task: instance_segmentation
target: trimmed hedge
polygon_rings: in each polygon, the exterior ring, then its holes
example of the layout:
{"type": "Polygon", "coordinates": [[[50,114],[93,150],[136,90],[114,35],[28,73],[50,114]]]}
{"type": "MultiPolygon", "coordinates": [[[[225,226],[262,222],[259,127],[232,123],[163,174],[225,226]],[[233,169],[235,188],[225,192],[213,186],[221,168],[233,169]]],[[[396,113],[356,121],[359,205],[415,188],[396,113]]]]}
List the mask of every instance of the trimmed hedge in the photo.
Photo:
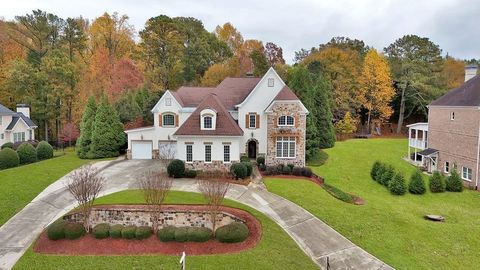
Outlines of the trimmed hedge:
{"type": "Polygon", "coordinates": [[[276,166],[266,166],[265,174],[268,175],[277,175],[278,173],[278,167],[276,166]]]}
{"type": "Polygon", "coordinates": [[[197,177],[197,171],[195,170],[191,170],[187,169],[186,171],[185,169],[185,174],[184,176],[188,178],[193,178],[197,177]]]}
{"type": "Polygon", "coordinates": [[[52,146],[47,142],[45,141],[40,141],[36,148],[37,156],[38,161],[39,160],[43,160],[52,158],[53,156],[54,151],[52,146]]]}
{"type": "Polygon", "coordinates": [[[258,157],[257,157],[256,161],[258,165],[265,165],[265,157],[261,156],[260,156],[258,157]]]}
{"type": "Polygon", "coordinates": [[[136,237],[136,233],[137,227],[133,225],[123,227],[121,234],[122,238],[127,239],[134,239],[136,237]]]}
{"type": "Polygon", "coordinates": [[[58,220],[51,224],[47,229],[47,235],[50,240],[57,240],[65,238],[65,229],[66,221],[62,220],[58,220]]]}
{"type": "Polygon", "coordinates": [[[188,227],[177,227],[176,229],[175,227],[174,235],[175,241],[180,242],[187,242],[188,240],[188,227]]]}
{"type": "Polygon", "coordinates": [[[406,192],[407,188],[405,182],[404,177],[402,173],[397,173],[394,177],[389,183],[388,188],[391,194],[398,195],[404,195],[406,192]]]}
{"type": "Polygon", "coordinates": [[[92,231],[93,234],[96,239],[103,239],[109,237],[110,225],[107,223],[103,223],[95,225],[92,231]]]}
{"type": "Polygon", "coordinates": [[[70,240],[77,239],[81,237],[86,234],[83,224],[74,222],[67,222],[65,225],[65,238],[70,239],[70,240]]]}
{"type": "Polygon", "coordinates": [[[463,190],[463,182],[459,174],[456,170],[457,169],[453,169],[451,173],[446,179],[446,190],[452,192],[462,192],[463,190]]]}
{"type": "Polygon", "coordinates": [[[110,227],[109,234],[111,238],[121,238],[122,236],[122,231],[124,227],[123,225],[117,224],[110,227]]]}
{"type": "Polygon", "coordinates": [[[141,226],[137,228],[135,232],[135,238],[140,240],[149,238],[152,234],[152,228],[148,226],[141,226]]]}
{"type": "Polygon", "coordinates": [[[165,242],[175,241],[175,233],[176,227],[172,226],[168,226],[161,229],[157,232],[157,236],[160,241],[165,242]]]}
{"type": "Polygon", "coordinates": [[[24,142],[18,147],[17,152],[17,153],[19,157],[20,164],[26,164],[33,163],[37,161],[37,154],[36,150],[30,143],[24,142]]]}
{"type": "Polygon", "coordinates": [[[8,143],[4,143],[1,147],[2,150],[6,148],[14,149],[13,148],[14,144],[11,142],[6,142],[8,143]]]}
{"type": "Polygon", "coordinates": [[[250,158],[247,156],[241,156],[240,158],[240,162],[250,162],[250,158]]]}
{"type": "Polygon", "coordinates": [[[295,166],[292,171],[292,174],[296,176],[302,176],[302,168],[297,166],[295,166]]]}
{"type": "Polygon", "coordinates": [[[234,179],[242,179],[246,177],[248,172],[248,170],[245,164],[246,163],[241,162],[239,163],[235,163],[231,165],[230,170],[231,174],[236,178],[234,179]]]}
{"type": "Polygon", "coordinates": [[[446,188],[445,178],[444,177],[440,172],[436,171],[434,171],[432,175],[429,179],[429,187],[431,192],[434,193],[440,193],[445,192],[446,188]]]}
{"type": "Polygon", "coordinates": [[[234,222],[230,224],[222,227],[221,227],[216,230],[215,235],[216,239],[220,242],[227,243],[235,243],[244,241],[248,237],[249,233],[248,227],[244,224],[240,222],[234,222]]]}
{"type": "Polygon", "coordinates": [[[311,177],[313,174],[311,168],[307,167],[303,167],[302,170],[302,175],[306,177],[311,177]]]}
{"type": "Polygon", "coordinates": [[[167,169],[168,174],[170,177],[179,178],[183,177],[185,173],[185,165],[183,161],[178,159],[174,159],[168,164],[167,169]]]}
{"type": "Polygon", "coordinates": [[[240,163],[244,164],[247,169],[247,173],[246,175],[247,177],[251,176],[253,170],[253,166],[252,166],[251,162],[242,162],[240,163]]]}
{"type": "Polygon", "coordinates": [[[349,203],[354,203],[354,201],[355,201],[353,196],[341,190],[336,187],[324,183],[323,188],[334,197],[342,201],[349,203]]]}
{"type": "Polygon", "coordinates": [[[213,233],[211,229],[203,227],[190,227],[187,229],[188,241],[197,242],[205,242],[211,239],[213,233]]]}
{"type": "Polygon", "coordinates": [[[419,170],[416,170],[411,176],[411,177],[408,189],[411,194],[423,194],[426,192],[426,188],[425,183],[423,179],[422,174],[419,170]]]}
{"type": "Polygon", "coordinates": [[[6,169],[14,167],[16,167],[20,164],[20,160],[18,155],[17,152],[12,149],[7,147],[8,148],[3,148],[0,152],[0,169],[6,169]]]}

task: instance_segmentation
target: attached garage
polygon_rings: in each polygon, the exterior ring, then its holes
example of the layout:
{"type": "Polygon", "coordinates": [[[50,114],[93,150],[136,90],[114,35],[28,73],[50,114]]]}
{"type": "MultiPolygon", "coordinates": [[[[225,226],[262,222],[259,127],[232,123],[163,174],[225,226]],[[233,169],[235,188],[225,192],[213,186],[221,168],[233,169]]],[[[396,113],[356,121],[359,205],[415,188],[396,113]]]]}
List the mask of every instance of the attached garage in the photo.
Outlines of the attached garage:
{"type": "Polygon", "coordinates": [[[152,155],[153,145],[152,141],[132,141],[131,144],[132,159],[152,159],[152,155]]]}

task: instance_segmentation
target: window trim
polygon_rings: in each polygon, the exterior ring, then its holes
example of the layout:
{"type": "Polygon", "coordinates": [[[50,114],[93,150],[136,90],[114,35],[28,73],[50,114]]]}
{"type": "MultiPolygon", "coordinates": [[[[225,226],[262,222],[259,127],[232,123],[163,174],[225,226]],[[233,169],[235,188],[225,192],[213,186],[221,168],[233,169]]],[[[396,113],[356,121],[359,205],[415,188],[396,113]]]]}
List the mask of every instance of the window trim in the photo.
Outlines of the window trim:
{"type": "Polygon", "coordinates": [[[171,128],[171,127],[175,127],[175,121],[176,115],[172,113],[163,113],[162,116],[162,127],[171,128]],[[166,125],[165,122],[165,117],[167,116],[172,116],[173,118],[173,124],[171,125],[166,125]]]}
{"type": "Polygon", "coordinates": [[[444,172],[446,173],[450,173],[450,163],[447,161],[445,161],[444,164],[444,172]]]}
{"type": "Polygon", "coordinates": [[[248,128],[251,129],[256,129],[257,125],[257,114],[255,113],[249,113],[248,116],[249,123],[248,128]],[[253,122],[253,127],[252,124],[252,116],[254,121],[253,122]]]}
{"type": "Polygon", "coordinates": [[[207,163],[212,163],[212,145],[210,144],[205,144],[204,147],[204,162],[207,163]],[[211,160],[207,161],[207,149],[209,149],[208,154],[209,152],[210,159],[211,160]]]}
{"type": "Polygon", "coordinates": [[[291,115],[281,115],[277,120],[277,126],[282,127],[291,127],[295,126],[295,117],[291,115]],[[292,124],[288,124],[288,119],[291,118],[293,122],[292,124]],[[281,119],[284,119],[284,124],[282,124],[280,123],[281,119]]]}
{"type": "Polygon", "coordinates": [[[186,144],[185,147],[186,145],[185,152],[186,150],[185,154],[186,152],[185,161],[187,163],[193,163],[193,145],[191,144],[186,144]],[[188,151],[190,147],[190,151],[191,159],[189,162],[188,155],[189,157],[188,151]]]}
{"type": "Polygon", "coordinates": [[[466,181],[471,182],[473,177],[473,170],[470,168],[463,166],[462,167],[462,179],[466,181]],[[470,173],[470,179],[469,179],[464,177],[465,171],[466,168],[467,170],[467,176],[468,178],[468,173],[469,175],[468,170],[472,171],[470,173]]]}
{"type": "Polygon", "coordinates": [[[276,158],[283,159],[295,159],[296,157],[296,137],[292,136],[277,136],[275,142],[275,147],[276,145],[275,154],[276,158]],[[285,143],[287,146],[287,156],[284,155],[285,151],[285,147],[284,149],[285,143]],[[291,154],[291,143],[293,143],[293,157],[291,154]],[[281,151],[280,149],[281,156],[277,155],[279,154],[279,142],[281,145],[281,151]]]}
{"type": "Polygon", "coordinates": [[[213,129],[213,116],[209,115],[205,115],[201,118],[203,118],[203,129],[209,130],[213,129]],[[207,119],[209,119],[210,120],[209,125],[209,127],[207,127],[207,119]]]}
{"type": "Polygon", "coordinates": [[[223,147],[223,163],[231,163],[231,149],[230,144],[224,144],[223,147]],[[228,160],[226,160],[226,156],[228,155],[228,160]],[[226,150],[228,147],[228,153],[226,150]]]}
{"type": "Polygon", "coordinates": [[[14,132],[13,135],[13,139],[14,143],[17,142],[24,142],[26,141],[25,138],[26,135],[25,132],[14,132]],[[18,140],[18,136],[20,135],[20,140],[18,140]]]}

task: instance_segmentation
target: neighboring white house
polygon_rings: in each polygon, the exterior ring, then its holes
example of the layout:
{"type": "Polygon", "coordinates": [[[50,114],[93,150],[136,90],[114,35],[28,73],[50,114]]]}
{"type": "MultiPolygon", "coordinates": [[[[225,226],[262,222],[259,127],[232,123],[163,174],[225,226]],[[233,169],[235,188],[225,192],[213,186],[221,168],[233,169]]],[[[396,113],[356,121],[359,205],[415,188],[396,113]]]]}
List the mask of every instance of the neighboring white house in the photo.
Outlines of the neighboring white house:
{"type": "Polygon", "coordinates": [[[186,162],[191,168],[204,169],[224,169],[234,162],[238,162],[243,155],[253,158],[264,156],[267,164],[290,164],[305,166],[305,138],[307,109],[271,67],[262,78],[247,77],[243,78],[226,78],[216,87],[182,87],[175,91],[167,90],[152,110],[154,117],[154,126],[124,131],[128,134],[128,159],[177,158],[186,162]]]}
{"type": "Polygon", "coordinates": [[[28,105],[22,104],[17,104],[17,113],[11,110],[0,104],[0,146],[8,142],[12,142],[12,143],[31,140],[35,140],[34,133],[34,129],[38,127],[36,126],[30,118],[30,109],[28,105]]]}

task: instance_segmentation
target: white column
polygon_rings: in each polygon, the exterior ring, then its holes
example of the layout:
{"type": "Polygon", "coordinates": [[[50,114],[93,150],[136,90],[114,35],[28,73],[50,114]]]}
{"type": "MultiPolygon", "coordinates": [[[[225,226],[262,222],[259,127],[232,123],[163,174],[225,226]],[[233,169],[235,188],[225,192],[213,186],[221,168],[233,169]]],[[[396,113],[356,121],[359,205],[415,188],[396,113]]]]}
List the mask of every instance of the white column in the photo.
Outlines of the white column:
{"type": "Polygon", "coordinates": [[[411,160],[410,151],[411,153],[410,147],[411,133],[411,129],[409,126],[408,135],[408,160],[411,160]]]}

